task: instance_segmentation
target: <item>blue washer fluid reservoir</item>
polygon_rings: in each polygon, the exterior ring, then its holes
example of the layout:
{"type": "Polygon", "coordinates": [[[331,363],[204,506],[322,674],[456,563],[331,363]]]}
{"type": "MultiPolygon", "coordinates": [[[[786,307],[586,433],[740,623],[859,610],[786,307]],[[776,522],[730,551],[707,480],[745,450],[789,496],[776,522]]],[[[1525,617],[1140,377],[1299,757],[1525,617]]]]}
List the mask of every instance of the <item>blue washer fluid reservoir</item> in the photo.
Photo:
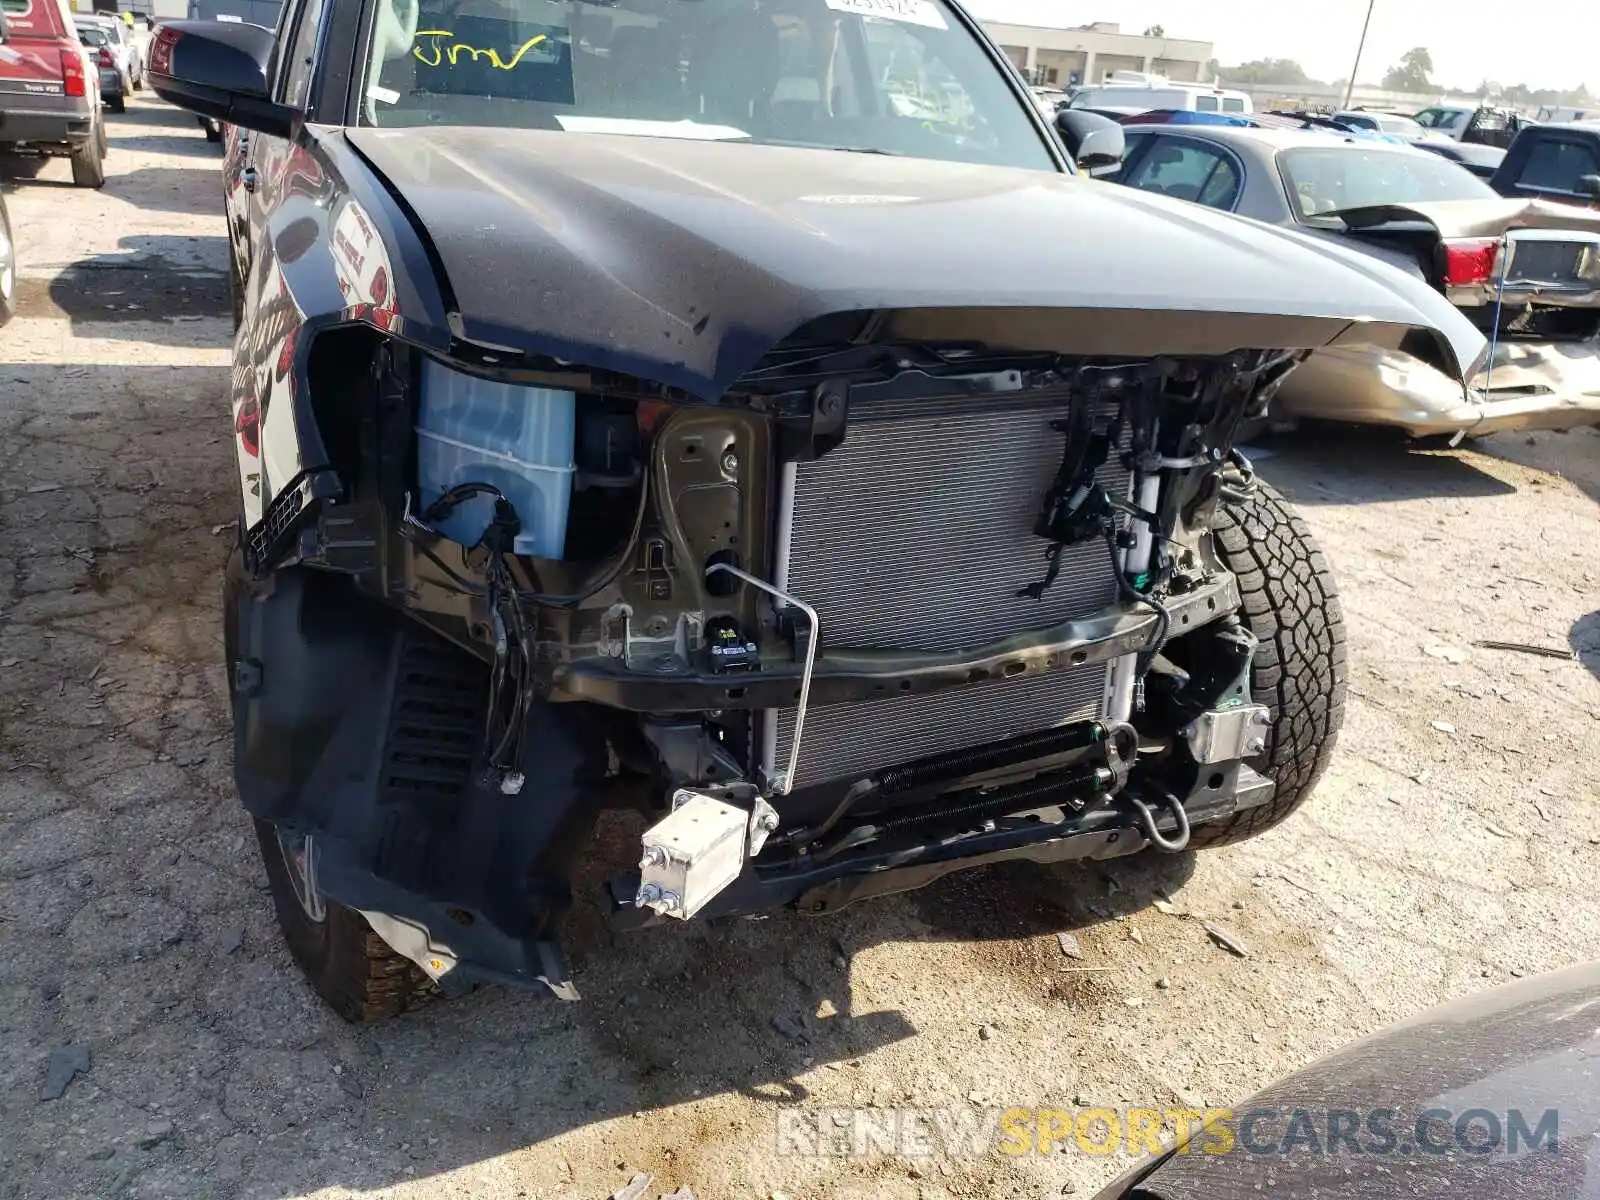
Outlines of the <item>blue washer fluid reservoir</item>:
{"type": "MultiPolygon", "coordinates": [[[[508,384],[478,378],[424,359],[418,426],[418,472],[423,512],[448,489],[467,483],[486,483],[498,488],[515,507],[522,526],[514,548],[519,555],[562,558],[574,472],[575,396],[573,392],[508,384]]],[[[477,496],[461,504],[438,527],[446,536],[469,547],[477,543],[492,519],[494,502],[491,496],[477,496]]]]}

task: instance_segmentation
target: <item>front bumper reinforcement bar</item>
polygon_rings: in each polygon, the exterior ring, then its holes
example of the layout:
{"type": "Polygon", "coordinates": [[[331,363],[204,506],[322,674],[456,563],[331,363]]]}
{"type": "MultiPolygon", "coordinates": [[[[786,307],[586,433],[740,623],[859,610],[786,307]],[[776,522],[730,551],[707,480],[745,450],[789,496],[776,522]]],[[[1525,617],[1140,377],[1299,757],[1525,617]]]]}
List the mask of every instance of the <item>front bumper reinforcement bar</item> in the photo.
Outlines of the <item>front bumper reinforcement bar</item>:
{"type": "MultiPolygon", "coordinates": [[[[1160,618],[1148,608],[1118,602],[1097,613],[961,651],[942,653],[840,648],[817,651],[807,696],[812,705],[847,703],[886,696],[930,693],[994,679],[1011,678],[1102,663],[1148,649],[1157,635],[1160,618]]],[[[808,662],[763,662],[760,672],[735,677],[689,672],[649,675],[630,671],[620,659],[596,657],[578,660],[555,673],[551,699],[589,701],[630,711],[667,712],[788,708],[793,706],[807,674],[808,662]]],[[[1217,572],[1196,589],[1164,599],[1171,637],[1198,629],[1237,610],[1240,600],[1236,579],[1229,573],[1217,572]]]]}

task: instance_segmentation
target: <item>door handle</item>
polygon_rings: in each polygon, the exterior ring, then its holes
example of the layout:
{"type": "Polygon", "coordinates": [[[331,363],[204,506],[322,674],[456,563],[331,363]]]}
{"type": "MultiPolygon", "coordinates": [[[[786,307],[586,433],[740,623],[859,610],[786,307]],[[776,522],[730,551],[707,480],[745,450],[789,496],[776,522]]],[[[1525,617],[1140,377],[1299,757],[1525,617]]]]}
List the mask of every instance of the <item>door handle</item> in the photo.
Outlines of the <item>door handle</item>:
{"type": "Polygon", "coordinates": [[[255,167],[247,167],[241,173],[240,177],[242,186],[247,193],[255,194],[259,185],[259,174],[255,167]]]}

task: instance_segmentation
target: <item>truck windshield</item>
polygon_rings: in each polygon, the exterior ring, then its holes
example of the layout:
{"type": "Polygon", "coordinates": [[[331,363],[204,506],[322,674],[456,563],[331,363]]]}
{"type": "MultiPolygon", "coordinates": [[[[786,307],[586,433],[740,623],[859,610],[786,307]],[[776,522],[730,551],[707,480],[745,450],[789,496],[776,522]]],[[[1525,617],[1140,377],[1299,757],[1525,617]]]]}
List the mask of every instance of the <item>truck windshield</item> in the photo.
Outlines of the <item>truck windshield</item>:
{"type": "Polygon", "coordinates": [[[363,123],[386,127],[430,125],[491,126],[753,142],[1057,170],[1041,133],[998,65],[940,0],[455,0],[380,0],[366,81],[363,123]]]}

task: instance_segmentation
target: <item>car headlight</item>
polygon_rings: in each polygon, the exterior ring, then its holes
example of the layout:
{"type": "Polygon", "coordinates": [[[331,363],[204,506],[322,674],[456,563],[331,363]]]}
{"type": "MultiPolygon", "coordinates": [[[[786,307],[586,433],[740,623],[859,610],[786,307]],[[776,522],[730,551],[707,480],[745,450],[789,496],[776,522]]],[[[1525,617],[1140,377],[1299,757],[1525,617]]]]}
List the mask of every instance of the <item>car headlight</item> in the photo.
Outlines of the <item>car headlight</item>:
{"type": "Polygon", "coordinates": [[[1585,247],[1580,253],[1576,271],[1578,278],[1588,282],[1600,283],[1600,245],[1591,244],[1585,247]]]}

